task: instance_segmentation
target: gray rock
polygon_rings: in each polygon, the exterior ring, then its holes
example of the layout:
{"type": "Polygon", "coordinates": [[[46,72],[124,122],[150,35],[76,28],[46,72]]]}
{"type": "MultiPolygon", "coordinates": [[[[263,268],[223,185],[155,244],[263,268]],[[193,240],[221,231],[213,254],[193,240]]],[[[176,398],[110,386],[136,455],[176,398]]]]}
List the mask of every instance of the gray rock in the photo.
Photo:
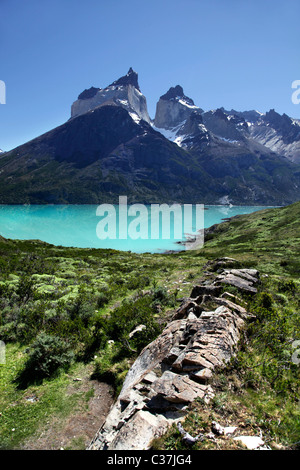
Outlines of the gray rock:
{"type": "Polygon", "coordinates": [[[104,424],[90,444],[89,449],[114,450],[139,450],[151,448],[151,441],[162,434],[175,422],[179,422],[187,413],[189,404],[199,397],[207,402],[212,399],[215,393],[210,383],[213,379],[214,372],[223,368],[236,352],[241,333],[248,319],[252,317],[245,308],[235,303],[232,298],[216,297],[222,290],[213,283],[226,280],[235,281],[241,288],[248,289],[258,282],[259,274],[256,270],[225,270],[212,282],[213,290],[207,285],[195,287],[201,292],[206,292],[201,300],[203,304],[205,297],[218,307],[210,311],[200,311],[201,315],[197,317],[194,312],[195,308],[201,308],[194,300],[186,298],[173,317],[185,317],[171,321],[159,336],[142,351],[130,369],[125,379],[120,395],[111,410],[104,424]]]}
{"type": "Polygon", "coordinates": [[[212,390],[210,386],[199,384],[192,380],[186,375],[181,375],[174,373],[170,371],[166,371],[158,381],[154,384],[153,388],[156,393],[164,398],[168,401],[176,403],[189,403],[193,402],[197,398],[212,398],[214,395],[212,390]]]}
{"type": "Polygon", "coordinates": [[[221,286],[203,285],[198,285],[193,287],[190,297],[194,299],[200,296],[207,295],[219,296],[220,295],[222,291],[222,287],[221,286]]]}
{"type": "Polygon", "coordinates": [[[162,435],[168,428],[169,424],[167,419],[162,415],[156,415],[144,410],[139,410],[131,420],[124,424],[124,425],[116,435],[110,444],[109,449],[118,450],[128,450],[128,444],[130,441],[130,450],[145,450],[149,449],[149,444],[153,439],[162,435]]]}
{"type": "Polygon", "coordinates": [[[204,369],[193,372],[190,375],[191,378],[197,382],[207,384],[213,377],[213,373],[211,369],[205,368],[204,369]]]}
{"type": "Polygon", "coordinates": [[[226,272],[219,275],[216,279],[214,284],[217,285],[223,284],[227,284],[235,287],[243,292],[244,292],[252,294],[256,294],[257,293],[257,289],[253,286],[254,282],[249,280],[247,280],[240,276],[235,275],[230,272],[226,272]]]}

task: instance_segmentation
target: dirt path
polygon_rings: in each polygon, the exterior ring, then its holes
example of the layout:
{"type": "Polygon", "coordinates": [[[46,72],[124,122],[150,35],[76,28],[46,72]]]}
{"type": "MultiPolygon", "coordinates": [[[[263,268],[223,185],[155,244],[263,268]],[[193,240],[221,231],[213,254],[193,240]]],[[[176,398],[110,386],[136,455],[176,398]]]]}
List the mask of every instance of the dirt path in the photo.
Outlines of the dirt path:
{"type": "Polygon", "coordinates": [[[112,389],[108,384],[102,383],[85,377],[72,386],[70,386],[67,393],[73,393],[93,391],[93,395],[90,399],[87,404],[85,403],[81,410],[64,419],[55,417],[51,419],[47,426],[24,444],[22,448],[26,450],[56,450],[60,449],[67,450],[81,450],[86,448],[98,430],[105,420],[108,413],[113,402],[112,389]]]}

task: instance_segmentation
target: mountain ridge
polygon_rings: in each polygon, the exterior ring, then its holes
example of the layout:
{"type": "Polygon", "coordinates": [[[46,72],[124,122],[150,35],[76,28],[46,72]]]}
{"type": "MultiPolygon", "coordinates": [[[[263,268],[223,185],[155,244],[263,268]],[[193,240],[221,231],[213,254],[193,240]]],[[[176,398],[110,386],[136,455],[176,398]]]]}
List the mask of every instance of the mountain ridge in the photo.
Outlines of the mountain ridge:
{"type": "Polygon", "coordinates": [[[226,202],[234,204],[285,205],[300,199],[300,168],[297,163],[297,147],[300,143],[300,124],[286,115],[281,116],[273,110],[265,114],[254,111],[239,112],[222,108],[206,112],[195,105],[193,100],[185,95],[180,84],[170,88],[158,101],[155,118],[151,119],[148,113],[146,98],[140,91],[137,73],[130,68],[128,73],[103,89],[92,87],[83,91],[71,106],[71,117],[68,121],[36,138],[0,156],[0,204],[82,203],[117,202],[119,194],[127,194],[131,202],[168,202],[220,204],[226,202]],[[273,141],[268,134],[255,136],[266,127],[273,137],[273,141]],[[278,153],[274,149],[283,145],[286,151],[278,153]],[[281,143],[274,143],[274,132],[281,143]]]}

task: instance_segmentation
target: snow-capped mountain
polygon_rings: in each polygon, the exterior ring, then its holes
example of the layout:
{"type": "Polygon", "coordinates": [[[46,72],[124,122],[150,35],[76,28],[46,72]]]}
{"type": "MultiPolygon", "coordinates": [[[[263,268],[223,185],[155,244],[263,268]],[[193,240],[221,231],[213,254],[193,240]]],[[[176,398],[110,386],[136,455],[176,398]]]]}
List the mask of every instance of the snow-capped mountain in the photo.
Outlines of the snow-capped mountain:
{"type": "Polygon", "coordinates": [[[167,93],[161,96],[157,104],[155,117],[153,123],[153,128],[161,133],[167,138],[181,147],[189,148],[196,139],[199,144],[199,139],[203,145],[207,144],[209,138],[207,130],[203,123],[202,115],[204,111],[195,105],[193,100],[185,95],[182,87],[178,85],[169,89],[167,93]]]}
{"type": "Polygon", "coordinates": [[[281,115],[272,110],[264,114],[256,110],[244,111],[227,111],[223,108],[205,111],[195,104],[192,98],[185,95],[182,86],[178,85],[169,89],[157,102],[155,116],[152,121],[148,113],[146,98],[141,92],[138,82],[138,75],[131,67],[127,74],[118,79],[104,89],[92,87],[83,91],[72,105],[71,110],[71,119],[107,104],[119,106],[127,110],[134,121],[138,123],[142,120],[152,125],[153,129],[160,132],[166,138],[181,147],[187,149],[195,148],[199,149],[204,147],[212,141],[226,142],[233,145],[242,146],[248,146],[256,143],[263,146],[295,163],[300,163],[300,121],[289,117],[285,114],[281,115]]]}
{"type": "Polygon", "coordinates": [[[237,146],[259,144],[295,163],[300,163],[300,120],[290,118],[287,114],[279,115],[273,108],[265,114],[255,110],[241,112],[233,110],[227,111],[223,108],[204,112],[200,107],[196,106],[193,100],[185,96],[181,86],[171,87],[165,95],[161,96],[157,104],[155,118],[153,123],[154,129],[160,132],[167,138],[183,148],[189,149],[199,144],[199,136],[203,146],[213,140],[220,140],[237,146]]]}
{"type": "Polygon", "coordinates": [[[184,95],[183,89],[179,84],[175,87],[171,87],[166,94],[162,95],[159,100],[156,107],[156,112],[154,121],[154,125],[156,128],[160,128],[168,130],[172,130],[184,123],[191,113],[195,111],[200,113],[204,111],[194,105],[193,100],[184,95]]]}
{"type": "Polygon", "coordinates": [[[175,88],[171,87],[165,95],[161,96],[157,104],[155,118],[153,124],[154,129],[160,132],[166,137],[181,147],[188,149],[201,145],[208,145],[213,138],[233,143],[238,143],[245,140],[245,132],[248,133],[248,126],[244,118],[234,114],[226,113],[222,108],[205,112],[200,107],[196,106],[193,100],[185,95],[182,87],[178,84],[175,88]]]}
{"type": "Polygon", "coordinates": [[[300,163],[300,121],[289,117],[286,114],[280,115],[273,108],[265,114],[258,113],[257,118],[247,120],[250,137],[256,141],[269,148],[273,151],[285,157],[291,161],[296,163],[300,163]]]}
{"type": "Polygon", "coordinates": [[[170,88],[158,101],[154,121],[149,118],[145,96],[140,91],[137,73],[130,68],[127,74],[116,80],[104,89],[92,87],[83,91],[72,105],[71,118],[63,124],[5,154],[1,167],[0,178],[0,203],[11,204],[28,203],[75,203],[96,204],[102,201],[117,203],[119,194],[127,194],[130,202],[167,202],[218,204],[223,203],[281,205],[290,203],[300,199],[300,168],[299,164],[300,122],[272,110],[264,114],[253,110],[243,112],[221,108],[205,111],[195,104],[193,100],[184,94],[183,88],[179,85],[170,88]]]}
{"type": "Polygon", "coordinates": [[[104,89],[92,87],[83,91],[72,105],[71,110],[71,119],[105,104],[113,104],[125,108],[136,122],[142,119],[150,124],[150,119],[147,108],[147,104],[145,96],[141,93],[138,82],[138,74],[130,68],[127,75],[123,76],[104,89]]]}

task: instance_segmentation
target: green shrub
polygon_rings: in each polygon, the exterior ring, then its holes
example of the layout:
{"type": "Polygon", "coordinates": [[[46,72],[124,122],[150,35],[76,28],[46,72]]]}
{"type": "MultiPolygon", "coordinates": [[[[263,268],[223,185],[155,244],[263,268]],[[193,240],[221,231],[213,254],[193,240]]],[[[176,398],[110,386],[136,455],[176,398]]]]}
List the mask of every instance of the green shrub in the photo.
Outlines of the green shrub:
{"type": "Polygon", "coordinates": [[[134,276],[128,280],[127,285],[128,289],[132,290],[137,289],[142,289],[150,285],[150,278],[147,276],[142,276],[136,275],[134,276]]]}
{"type": "Polygon", "coordinates": [[[153,291],[153,300],[154,302],[158,302],[162,305],[166,305],[169,303],[170,299],[170,297],[166,288],[162,287],[155,287],[153,291]]]}
{"type": "Polygon", "coordinates": [[[297,287],[296,283],[292,280],[288,280],[290,281],[280,281],[278,284],[278,291],[281,292],[285,292],[295,294],[296,290],[297,292],[297,287]]]}
{"type": "Polygon", "coordinates": [[[87,325],[89,320],[92,316],[95,310],[95,305],[93,296],[91,292],[87,290],[84,285],[80,285],[79,288],[78,293],[74,300],[70,304],[66,306],[68,312],[71,320],[76,320],[81,319],[85,328],[87,325]]]}
{"type": "Polygon", "coordinates": [[[29,299],[33,298],[35,290],[34,285],[33,279],[30,276],[26,275],[22,275],[22,276],[19,280],[18,285],[16,291],[17,296],[20,303],[26,303],[29,299]]]}
{"type": "Polygon", "coordinates": [[[263,292],[259,295],[258,302],[259,306],[260,306],[265,309],[268,309],[272,308],[273,304],[273,300],[272,296],[268,293],[267,292],[263,292]]]}
{"type": "Polygon", "coordinates": [[[22,371],[18,378],[18,382],[21,384],[27,384],[50,376],[61,367],[67,369],[74,357],[74,355],[69,349],[68,343],[57,336],[53,336],[42,332],[37,337],[29,349],[28,358],[22,371]]]}
{"type": "Polygon", "coordinates": [[[94,379],[111,384],[117,394],[119,392],[126,375],[129,368],[129,364],[128,360],[123,358],[120,361],[119,354],[119,350],[118,345],[114,343],[110,343],[105,347],[97,358],[95,362],[94,373],[93,371],[92,378],[94,379]]]}
{"type": "Polygon", "coordinates": [[[124,301],[121,306],[113,310],[110,316],[105,323],[105,330],[108,338],[117,341],[123,345],[123,352],[130,354],[133,348],[130,344],[134,344],[138,351],[159,334],[160,328],[154,318],[155,311],[153,307],[153,296],[149,295],[146,295],[133,301],[124,301]],[[137,326],[143,324],[146,328],[139,334],[131,340],[129,342],[129,333],[134,330],[137,326]]]}
{"type": "Polygon", "coordinates": [[[102,308],[110,301],[111,297],[110,293],[108,292],[102,291],[104,292],[100,292],[98,296],[96,298],[96,304],[98,308],[102,308]]]}

